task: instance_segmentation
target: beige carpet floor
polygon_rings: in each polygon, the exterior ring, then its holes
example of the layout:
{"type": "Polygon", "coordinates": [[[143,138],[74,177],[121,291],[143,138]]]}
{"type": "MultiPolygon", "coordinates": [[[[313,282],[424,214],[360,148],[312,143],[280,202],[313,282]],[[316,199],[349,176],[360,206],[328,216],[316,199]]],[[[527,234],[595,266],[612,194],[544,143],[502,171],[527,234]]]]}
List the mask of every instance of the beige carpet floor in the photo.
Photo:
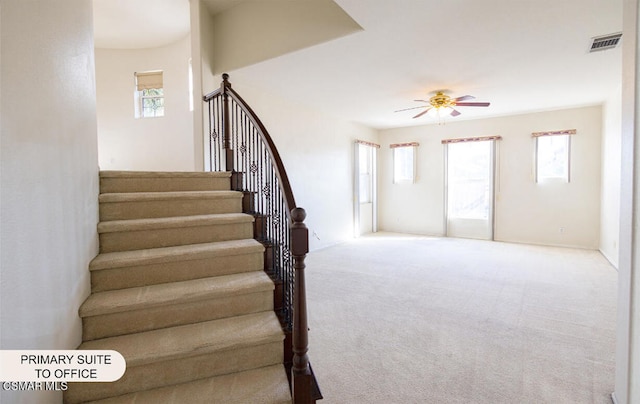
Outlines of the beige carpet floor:
{"type": "Polygon", "coordinates": [[[310,337],[310,358],[325,398],[322,403],[466,403],[611,403],[610,395],[614,387],[614,366],[617,271],[596,251],[447,238],[435,238],[379,233],[311,253],[307,260],[307,279],[310,337]]]}

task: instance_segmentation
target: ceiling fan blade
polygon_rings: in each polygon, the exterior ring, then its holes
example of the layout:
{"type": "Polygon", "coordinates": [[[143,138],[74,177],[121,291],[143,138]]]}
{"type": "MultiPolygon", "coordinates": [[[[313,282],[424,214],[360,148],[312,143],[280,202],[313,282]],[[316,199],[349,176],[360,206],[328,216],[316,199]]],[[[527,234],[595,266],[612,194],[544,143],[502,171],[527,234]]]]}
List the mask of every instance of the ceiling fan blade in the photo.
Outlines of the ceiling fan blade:
{"type": "Polygon", "coordinates": [[[449,114],[454,117],[459,115],[462,114],[458,111],[452,108],[452,112],[449,114]]]}
{"type": "Polygon", "coordinates": [[[424,102],[429,103],[429,101],[425,100],[421,100],[417,99],[413,101],[420,102],[424,102]]]}
{"type": "Polygon", "coordinates": [[[456,106],[471,106],[486,107],[490,105],[490,103],[488,102],[456,102],[456,106]]]}
{"type": "Polygon", "coordinates": [[[400,112],[410,110],[421,108],[425,108],[425,106],[420,106],[416,107],[414,107],[398,110],[393,112],[400,112]]]}
{"type": "Polygon", "coordinates": [[[475,99],[475,97],[470,95],[463,95],[465,96],[458,97],[452,100],[457,103],[459,101],[463,101],[475,99]]]}
{"type": "Polygon", "coordinates": [[[429,107],[424,111],[413,117],[414,119],[419,117],[425,114],[430,110],[431,110],[431,107],[429,107]]]}

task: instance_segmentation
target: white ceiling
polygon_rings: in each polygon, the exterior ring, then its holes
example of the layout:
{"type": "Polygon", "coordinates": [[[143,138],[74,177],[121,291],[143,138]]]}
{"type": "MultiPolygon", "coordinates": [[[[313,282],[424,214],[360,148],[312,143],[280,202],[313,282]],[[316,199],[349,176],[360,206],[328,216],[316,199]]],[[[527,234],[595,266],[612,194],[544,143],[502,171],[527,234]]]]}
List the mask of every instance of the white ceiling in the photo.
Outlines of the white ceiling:
{"type": "Polygon", "coordinates": [[[190,32],[190,19],[189,0],[93,0],[94,40],[96,48],[132,49],[141,48],[151,48],[166,45],[184,37],[190,32]]]}
{"type": "MultiPolygon", "coordinates": [[[[621,73],[621,48],[593,53],[587,52],[592,37],[622,31],[622,0],[490,0],[476,1],[454,0],[335,0],[363,29],[363,31],[229,72],[237,90],[244,84],[263,89],[338,118],[356,121],[375,128],[383,128],[433,123],[430,117],[411,119],[419,111],[395,112],[395,110],[417,106],[415,99],[427,99],[437,90],[448,90],[452,96],[474,95],[478,101],[491,101],[489,108],[459,107],[463,115],[449,120],[471,119],[598,104],[619,92],[621,73]]],[[[131,31],[148,40],[162,38],[160,31],[180,36],[188,29],[188,0],[94,0],[96,46],[119,47],[112,27],[125,32],[120,42],[132,47],[131,31]],[[166,18],[157,17],[158,29],[147,36],[141,33],[155,24],[140,24],[127,28],[125,22],[139,20],[140,9],[153,8],[166,18]],[[127,17],[115,15],[116,7],[129,8],[133,2],[135,15],[127,17]]],[[[231,6],[238,0],[206,0],[223,8],[231,6]]]]}

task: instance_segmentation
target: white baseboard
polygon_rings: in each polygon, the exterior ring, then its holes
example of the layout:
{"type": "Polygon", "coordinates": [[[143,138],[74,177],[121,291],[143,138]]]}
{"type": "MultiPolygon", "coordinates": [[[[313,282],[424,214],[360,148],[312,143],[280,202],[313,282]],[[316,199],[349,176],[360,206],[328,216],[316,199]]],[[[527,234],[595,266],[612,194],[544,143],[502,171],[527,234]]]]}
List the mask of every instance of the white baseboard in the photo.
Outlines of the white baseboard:
{"type": "Polygon", "coordinates": [[[610,258],[602,249],[600,249],[598,250],[605,259],[617,270],[619,269],[617,259],[615,261],[610,258]]]}

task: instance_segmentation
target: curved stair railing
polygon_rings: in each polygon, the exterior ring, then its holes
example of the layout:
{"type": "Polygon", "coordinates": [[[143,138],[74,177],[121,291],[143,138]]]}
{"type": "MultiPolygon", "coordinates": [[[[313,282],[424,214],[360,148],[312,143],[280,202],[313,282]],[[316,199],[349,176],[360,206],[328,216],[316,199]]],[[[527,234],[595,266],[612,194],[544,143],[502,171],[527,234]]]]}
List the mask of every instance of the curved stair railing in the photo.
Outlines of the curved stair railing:
{"type": "Polygon", "coordinates": [[[224,74],[220,88],[203,97],[208,106],[209,127],[208,138],[208,171],[226,171],[231,173],[231,189],[243,192],[243,211],[254,216],[254,238],[265,246],[265,270],[275,283],[274,307],[285,333],[285,361],[294,403],[313,403],[322,397],[308,359],[308,330],[305,285],[305,258],[308,251],[308,230],[304,222],[306,215],[304,210],[296,205],[292,190],[282,161],[270,135],[255,113],[232,88],[228,74],[224,74]]]}

